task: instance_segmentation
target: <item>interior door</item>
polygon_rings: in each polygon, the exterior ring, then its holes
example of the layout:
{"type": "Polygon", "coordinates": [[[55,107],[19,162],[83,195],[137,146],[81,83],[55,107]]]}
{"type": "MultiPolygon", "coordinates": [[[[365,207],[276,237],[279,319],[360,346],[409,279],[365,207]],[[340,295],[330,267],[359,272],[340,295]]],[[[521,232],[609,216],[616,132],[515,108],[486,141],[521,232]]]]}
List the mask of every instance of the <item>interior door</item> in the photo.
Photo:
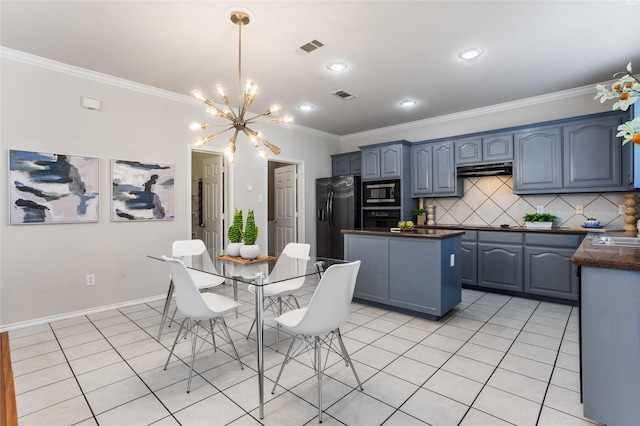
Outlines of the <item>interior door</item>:
{"type": "Polygon", "coordinates": [[[287,243],[297,241],[297,180],[297,165],[289,165],[274,169],[275,216],[275,248],[276,252],[281,252],[287,243]]]}
{"type": "Polygon", "coordinates": [[[219,155],[213,155],[203,160],[203,222],[204,228],[203,239],[207,248],[216,250],[224,248],[223,235],[224,237],[223,222],[223,157],[219,155]]]}

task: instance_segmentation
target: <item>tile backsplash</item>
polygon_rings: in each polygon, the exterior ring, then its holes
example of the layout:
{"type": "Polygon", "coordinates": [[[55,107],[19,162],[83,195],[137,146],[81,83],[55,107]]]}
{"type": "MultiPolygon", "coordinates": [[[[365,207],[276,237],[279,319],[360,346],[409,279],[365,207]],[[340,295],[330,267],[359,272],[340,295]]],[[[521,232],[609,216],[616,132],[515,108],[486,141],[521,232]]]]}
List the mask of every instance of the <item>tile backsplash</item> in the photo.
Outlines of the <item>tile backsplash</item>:
{"type": "Polygon", "coordinates": [[[608,193],[584,193],[521,195],[513,194],[512,176],[488,176],[490,177],[464,178],[464,197],[424,198],[424,206],[431,204],[435,206],[436,224],[489,225],[507,224],[514,226],[524,225],[523,216],[527,213],[535,213],[537,206],[544,206],[544,213],[550,213],[558,217],[555,222],[557,226],[568,227],[580,227],[588,216],[599,219],[602,225],[608,228],[622,229],[625,224],[623,215],[618,214],[618,206],[624,204],[624,192],[608,193]],[[576,205],[583,205],[583,214],[576,214],[576,205]]]}

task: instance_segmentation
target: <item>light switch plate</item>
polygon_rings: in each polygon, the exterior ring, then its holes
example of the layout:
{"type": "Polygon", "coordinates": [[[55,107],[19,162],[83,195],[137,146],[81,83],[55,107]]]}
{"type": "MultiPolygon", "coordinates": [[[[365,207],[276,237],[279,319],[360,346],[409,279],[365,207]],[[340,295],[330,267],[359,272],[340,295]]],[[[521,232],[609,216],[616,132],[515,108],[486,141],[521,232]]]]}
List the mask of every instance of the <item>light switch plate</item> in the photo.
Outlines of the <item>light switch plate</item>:
{"type": "Polygon", "coordinates": [[[583,205],[576,205],[575,208],[575,214],[580,215],[584,213],[584,209],[583,205]]]}
{"type": "Polygon", "coordinates": [[[543,214],[544,212],[544,206],[537,206],[537,213],[539,214],[543,214]]]}
{"type": "Polygon", "coordinates": [[[450,266],[453,267],[455,266],[455,254],[451,254],[450,257],[450,266]]]}

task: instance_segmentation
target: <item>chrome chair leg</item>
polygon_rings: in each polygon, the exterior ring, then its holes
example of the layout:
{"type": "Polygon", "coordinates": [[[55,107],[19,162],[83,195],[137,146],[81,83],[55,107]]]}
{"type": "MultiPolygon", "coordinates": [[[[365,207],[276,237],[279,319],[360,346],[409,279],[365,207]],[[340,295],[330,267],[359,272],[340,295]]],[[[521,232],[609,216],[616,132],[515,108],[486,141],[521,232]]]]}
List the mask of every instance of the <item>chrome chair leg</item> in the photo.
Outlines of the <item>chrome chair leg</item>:
{"type": "Polygon", "coordinates": [[[315,352],[316,364],[317,376],[318,400],[319,422],[322,423],[322,381],[323,369],[321,368],[322,364],[321,353],[321,341],[319,336],[315,336],[315,352]]]}
{"type": "Polygon", "coordinates": [[[280,378],[284,369],[284,365],[288,363],[290,359],[290,355],[294,344],[298,336],[297,335],[293,337],[290,345],[285,356],[285,358],[281,366],[281,368],[279,372],[271,392],[273,395],[278,384],[280,378]]]}
{"type": "Polygon", "coordinates": [[[191,331],[192,347],[192,352],[190,366],[189,376],[188,381],[187,392],[189,394],[192,380],[193,366],[195,358],[196,352],[198,333],[198,328],[200,321],[196,321],[191,331]]]}
{"type": "Polygon", "coordinates": [[[361,391],[363,391],[363,388],[352,361],[347,351],[341,336],[339,329],[336,329],[335,333],[336,333],[338,341],[340,345],[343,355],[343,357],[348,364],[350,364],[352,371],[353,372],[358,384],[361,391]]]}
{"type": "Polygon", "coordinates": [[[177,333],[169,355],[164,367],[164,370],[166,370],[169,362],[170,360],[178,340],[180,339],[180,334],[184,327],[185,322],[189,319],[185,318],[181,324],[181,326],[177,333]]]}

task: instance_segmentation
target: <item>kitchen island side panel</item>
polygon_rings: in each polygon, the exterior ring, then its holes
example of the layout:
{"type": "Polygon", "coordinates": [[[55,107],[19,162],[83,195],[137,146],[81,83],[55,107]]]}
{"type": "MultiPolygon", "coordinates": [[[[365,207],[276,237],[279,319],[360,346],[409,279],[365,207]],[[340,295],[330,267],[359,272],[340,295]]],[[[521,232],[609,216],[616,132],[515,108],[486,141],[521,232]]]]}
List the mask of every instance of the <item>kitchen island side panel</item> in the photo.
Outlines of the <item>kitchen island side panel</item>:
{"type": "Polygon", "coordinates": [[[350,261],[361,260],[361,265],[357,279],[354,293],[354,297],[381,303],[385,303],[389,297],[389,266],[388,239],[384,237],[374,236],[356,236],[344,234],[344,251],[345,259],[350,261]]]}
{"type": "Polygon", "coordinates": [[[596,267],[582,266],[581,300],[582,368],[584,416],[604,424],[613,425],[638,425],[640,417],[640,272],[596,267]]]}

